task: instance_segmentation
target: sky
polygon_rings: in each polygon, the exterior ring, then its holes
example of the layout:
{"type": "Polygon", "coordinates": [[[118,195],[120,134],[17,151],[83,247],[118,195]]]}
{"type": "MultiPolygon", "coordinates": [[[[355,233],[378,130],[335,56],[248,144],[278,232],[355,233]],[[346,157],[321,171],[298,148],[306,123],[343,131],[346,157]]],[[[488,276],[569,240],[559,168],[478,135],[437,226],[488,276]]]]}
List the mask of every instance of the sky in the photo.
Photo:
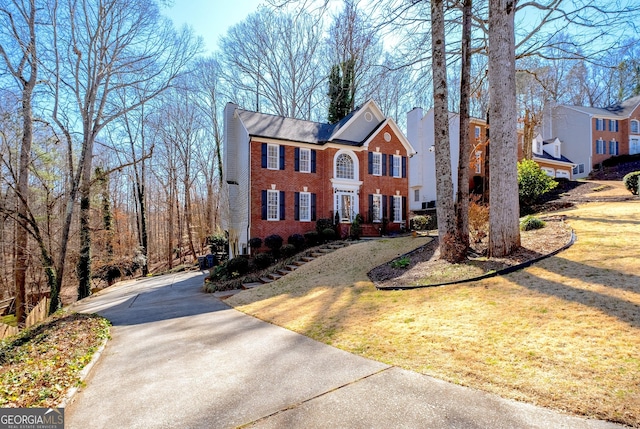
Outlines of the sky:
{"type": "Polygon", "coordinates": [[[202,37],[208,54],[215,50],[220,36],[224,35],[229,27],[243,20],[248,15],[256,10],[263,1],[259,0],[174,0],[172,7],[164,9],[164,14],[173,20],[175,27],[179,28],[185,24],[193,28],[195,34],[202,37]]]}

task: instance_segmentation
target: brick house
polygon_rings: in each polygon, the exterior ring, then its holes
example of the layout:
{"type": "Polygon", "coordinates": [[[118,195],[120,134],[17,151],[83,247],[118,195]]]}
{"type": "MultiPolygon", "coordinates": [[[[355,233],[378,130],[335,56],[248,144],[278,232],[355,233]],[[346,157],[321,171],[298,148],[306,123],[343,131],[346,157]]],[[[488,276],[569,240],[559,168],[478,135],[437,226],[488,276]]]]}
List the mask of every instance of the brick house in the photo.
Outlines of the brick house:
{"type": "Polygon", "coordinates": [[[635,96],[617,104],[604,108],[561,105],[548,105],[544,111],[542,124],[540,128],[541,135],[544,140],[559,138],[563,145],[562,149],[566,156],[575,163],[572,173],[573,178],[582,178],[587,176],[595,166],[612,156],[627,154],[632,155],[640,153],[640,96],[635,96]]]}
{"type": "Polygon", "coordinates": [[[352,220],[359,214],[364,218],[363,235],[379,235],[383,226],[390,232],[404,230],[407,226],[408,210],[407,206],[409,158],[416,153],[393,119],[385,117],[375,102],[369,101],[336,124],[319,123],[243,110],[233,103],[227,104],[224,114],[224,176],[228,192],[228,219],[225,228],[229,233],[230,256],[249,253],[249,238],[278,234],[286,241],[290,235],[315,230],[316,220],[321,218],[338,219],[340,235],[347,236],[352,220]]]}

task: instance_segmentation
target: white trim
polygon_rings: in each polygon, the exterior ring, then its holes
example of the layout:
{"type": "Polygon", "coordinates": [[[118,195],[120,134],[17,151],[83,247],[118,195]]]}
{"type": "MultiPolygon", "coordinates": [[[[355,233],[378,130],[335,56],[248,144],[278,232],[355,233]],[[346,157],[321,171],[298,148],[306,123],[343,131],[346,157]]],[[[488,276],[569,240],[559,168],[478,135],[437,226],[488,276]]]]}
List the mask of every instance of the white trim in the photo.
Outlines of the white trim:
{"type": "Polygon", "coordinates": [[[299,148],[299,172],[306,173],[310,173],[311,171],[311,160],[312,156],[311,151],[313,149],[307,148],[299,148]],[[307,163],[307,169],[303,170],[302,165],[302,156],[303,152],[308,154],[307,163]]]}
{"type": "Polygon", "coordinates": [[[279,170],[280,168],[280,152],[279,145],[275,144],[267,144],[267,169],[272,170],[279,170]],[[275,160],[275,164],[276,163],[275,167],[270,166],[270,159],[273,159],[270,155],[270,149],[272,149],[275,148],[276,153],[275,160]]]}
{"type": "Polygon", "coordinates": [[[280,191],[276,190],[267,190],[267,202],[266,200],[267,220],[270,221],[279,221],[280,219],[280,191]],[[269,211],[270,203],[270,195],[273,195],[274,193],[276,197],[275,202],[276,200],[276,216],[274,217],[270,217],[270,209],[269,211]]]}
{"type": "Polygon", "coordinates": [[[372,175],[377,176],[382,176],[382,153],[378,152],[372,152],[372,175]],[[375,160],[378,160],[378,164],[376,165],[380,168],[378,168],[378,172],[376,174],[375,168],[376,164],[375,160]]]}
{"type": "MultiPolygon", "coordinates": [[[[364,115],[367,110],[371,110],[372,113],[378,121],[383,121],[385,117],[382,111],[374,101],[370,99],[344,124],[340,128],[335,134],[330,137],[330,141],[336,139],[342,134],[350,127],[350,124],[357,121],[359,117],[364,115]]],[[[366,118],[364,118],[366,122],[366,118]]]]}
{"type": "Polygon", "coordinates": [[[299,192],[298,211],[299,217],[299,221],[304,222],[310,222],[311,220],[311,193],[309,192],[299,192]],[[302,208],[303,206],[302,201],[302,197],[303,195],[307,197],[307,205],[305,206],[307,210],[307,217],[303,219],[302,214],[302,208]]]}
{"type": "Polygon", "coordinates": [[[358,158],[353,151],[344,149],[342,149],[335,153],[333,160],[333,171],[332,180],[334,179],[337,181],[344,181],[350,183],[354,183],[358,181],[360,176],[359,169],[360,164],[358,158]],[[353,163],[354,175],[353,179],[337,178],[336,162],[338,158],[341,154],[346,154],[352,159],[353,163]]]}
{"type": "Polygon", "coordinates": [[[371,142],[379,133],[385,126],[389,125],[396,136],[400,142],[406,150],[409,157],[411,157],[417,153],[417,152],[410,143],[392,118],[387,118],[370,136],[363,144],[362,148],[368,148],[371,142]]]}

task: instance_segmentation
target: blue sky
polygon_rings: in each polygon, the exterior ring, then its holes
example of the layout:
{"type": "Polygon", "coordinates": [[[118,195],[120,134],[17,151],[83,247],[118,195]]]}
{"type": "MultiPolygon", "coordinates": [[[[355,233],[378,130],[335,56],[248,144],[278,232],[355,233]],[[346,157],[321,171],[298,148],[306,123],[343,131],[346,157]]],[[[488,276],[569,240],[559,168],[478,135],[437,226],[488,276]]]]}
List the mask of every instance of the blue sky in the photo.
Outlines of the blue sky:
{"type": "Polygon", "coordinates": [[[202,36],[208,53],[216,50],[219,37],[225,34],[229,27],[243,20],[246,16],[255,11],[262,2],[261,0],[174,0],[174,5],[170,8],[164,9],[164,14],[173,20],[174,24],[179,29],[184,23],[192,27],[196,35],[202,36]]]}

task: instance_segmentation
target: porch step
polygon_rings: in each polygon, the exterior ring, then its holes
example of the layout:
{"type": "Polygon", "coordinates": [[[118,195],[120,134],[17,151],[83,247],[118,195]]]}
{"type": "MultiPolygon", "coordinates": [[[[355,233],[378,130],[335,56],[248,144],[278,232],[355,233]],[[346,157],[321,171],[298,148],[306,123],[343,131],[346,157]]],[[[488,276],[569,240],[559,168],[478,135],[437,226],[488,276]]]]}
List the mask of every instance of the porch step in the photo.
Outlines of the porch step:
{"type": "Polygon", "coordinates": [[[300,258],[302,261],[306,262],[310,262],[316,259],[315,257],[309,256],[304,256],[300,258]]]}
{"type": "Polygon", "coordinates": [[[278,280],[284,276],[276,273],[271,273],[266,276],[272,279],[272,281],[278,280]]]}
{"type": "Polygon", "coordinates": [[[251,289],[261,285],[264,283],[256,282],[252,282],[248,283],[244,283],[240,286],[244,289],[251,289]]]}
{"type": "MultiPolygon", "coordinates": [[[[290,272],[295,271],[299,266],[300,265],[287,265],[285,268],[290,272]]],[[[293,263],[295,264],[295,262],[293,263]]]]}
{"type": "Polygon", "coordinates": [[[297,260],[292,263],[297,267],[299,267],[305,264],[306,262],[307,261],[297,260]]]}
{"type": "Polygon", "coordinates": [[[280,269],[276,271],[276,273],[282,276],[284,276],[291,272],[290,270],[284,269],[280,269]]]}
{"type": "Polygon", "coordinates": [[[273,282],[273,279],[266,277],[262,277],[258,279],[264,284],[273,282]]]}

